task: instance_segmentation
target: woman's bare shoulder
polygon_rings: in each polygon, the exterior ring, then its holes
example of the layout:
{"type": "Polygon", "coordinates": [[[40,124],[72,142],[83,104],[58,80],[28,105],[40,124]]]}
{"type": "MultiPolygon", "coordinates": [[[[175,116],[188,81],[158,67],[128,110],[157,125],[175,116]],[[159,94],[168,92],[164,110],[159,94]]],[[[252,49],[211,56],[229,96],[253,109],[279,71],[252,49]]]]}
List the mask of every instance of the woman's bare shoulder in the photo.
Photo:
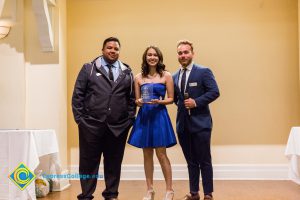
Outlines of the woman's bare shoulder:
{"type": "Polygon", "coordinates": [[[139,73],[135,76],[135,80],[137,80],[142,79],[142,75],[143,74],[139,73]]]}
{"type": "Polygon", "coordinates": [[[168,71],[164,71],[164,74],[163,74],[165,78],[173,77],[172,76],[172,74],[168,71]]]}

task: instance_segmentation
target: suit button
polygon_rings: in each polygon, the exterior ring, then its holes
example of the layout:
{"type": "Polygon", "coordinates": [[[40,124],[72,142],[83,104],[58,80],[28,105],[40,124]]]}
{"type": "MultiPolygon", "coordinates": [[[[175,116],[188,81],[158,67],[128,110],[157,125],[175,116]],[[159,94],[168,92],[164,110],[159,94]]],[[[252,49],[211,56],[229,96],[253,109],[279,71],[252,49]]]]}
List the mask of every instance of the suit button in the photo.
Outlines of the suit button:
{"type": "Polygon", "coordinates": [[[112,108],[108,108],[109,112],[111,109],[112,108]]]}

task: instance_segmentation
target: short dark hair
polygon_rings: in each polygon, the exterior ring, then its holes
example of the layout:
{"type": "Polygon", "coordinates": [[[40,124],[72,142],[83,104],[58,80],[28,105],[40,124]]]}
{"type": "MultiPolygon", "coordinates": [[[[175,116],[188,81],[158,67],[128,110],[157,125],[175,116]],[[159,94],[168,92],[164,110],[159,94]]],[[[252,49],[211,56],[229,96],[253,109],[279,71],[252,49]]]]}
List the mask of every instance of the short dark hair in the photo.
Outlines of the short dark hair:
{"type": "Polygon", "coordinates": [[[119,39],[115,37],[110,37],[104,40],[102,49],[104,49],[104,48],[106,44],[107,43],[113,41],[118,43],[121,48],[121,45],[119,39]]]}

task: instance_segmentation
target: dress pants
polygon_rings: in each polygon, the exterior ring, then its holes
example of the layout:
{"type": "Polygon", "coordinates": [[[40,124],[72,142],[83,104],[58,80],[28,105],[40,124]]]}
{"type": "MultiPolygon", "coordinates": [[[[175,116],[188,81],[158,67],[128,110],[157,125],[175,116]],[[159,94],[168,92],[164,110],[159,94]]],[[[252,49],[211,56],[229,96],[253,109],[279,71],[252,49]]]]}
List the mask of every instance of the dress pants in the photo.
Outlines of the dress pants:
{"type": "Polygon", "coordinates": [[[178,133],[178,138],[188,166],[189,179],[190,193],[198,193],[199,187],[200,172],[201,170],[202,183],[204,194],[208,194],[213,192],[213,170],[212,166],[210,146],[211,138],[211,129],[205,130],[200,131],[196,133],[190,133],[188,127],[186,127],[183,133],[178,133]]]}
{"type": "Polygon", "coordinates": [[[86,123],[79,123],[79,144],[80,156],[79,171],[80,175],[85,175],[80,178],[82,193],[76,197],[80,200],[89,200],[94,198],[93,194],[96,188],[97,182],[97,178],[101,157],[103,154],[104,173],[105,185],[106,187],[102,193],[102,196],[106,199],[113,198],[117,198],[118,194],[118,189],[120,181],[121,170],[121,166],[123,158],[126,141],[129,129],[129,127],[118,137],[114,136],[112,132],[108,128],[106,124],[90,125],[86,123]],[[83,178],[89,174],[90,178],[83,178]]]}

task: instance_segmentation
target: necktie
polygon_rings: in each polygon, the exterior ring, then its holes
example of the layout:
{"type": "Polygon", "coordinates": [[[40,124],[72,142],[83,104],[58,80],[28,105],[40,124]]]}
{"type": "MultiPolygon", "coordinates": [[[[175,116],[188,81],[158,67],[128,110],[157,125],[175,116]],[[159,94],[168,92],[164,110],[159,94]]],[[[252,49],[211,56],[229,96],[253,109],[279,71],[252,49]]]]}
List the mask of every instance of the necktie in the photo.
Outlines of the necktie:
{"type": "Polygon", "coordinates": [[[108,64],[107,66],[108,68],[108,75],[110,80],[113,81],[114,81],[114,79],[112,69],[113,65],[108,64]]]}
{"type": "Polygon", "coordinates": [[[181,93],[184,97],[185,86],[186,82],[186,69],[183,69],[183,72],[181,80],[181,84],[180,91],[181,89],[181,93]]]}

